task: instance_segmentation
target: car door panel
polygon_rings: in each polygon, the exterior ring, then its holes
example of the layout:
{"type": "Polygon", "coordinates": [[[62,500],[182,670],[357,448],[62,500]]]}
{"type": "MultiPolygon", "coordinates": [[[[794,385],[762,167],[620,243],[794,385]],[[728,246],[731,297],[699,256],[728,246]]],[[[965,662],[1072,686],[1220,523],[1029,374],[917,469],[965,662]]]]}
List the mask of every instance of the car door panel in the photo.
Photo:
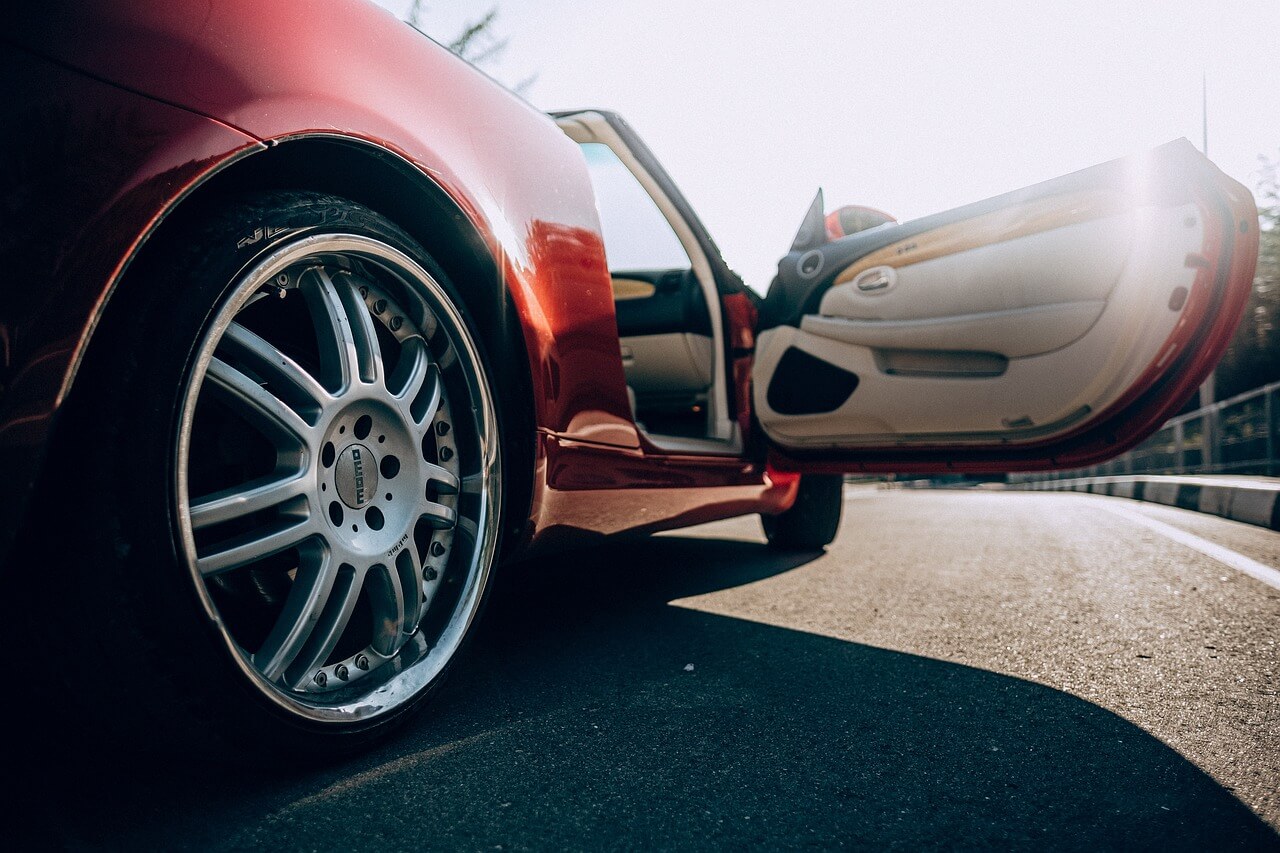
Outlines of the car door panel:
{"type": "Polygon", "coordinates": [[[657,290],[655,283],[643,279],[615,276],[612,280],[613,295],[615,302],[621,302],[648,298],[654,296],[657,290]]]}
{"type": "Polygon", "coordinates": [[[671,397],[682,399],[705,393],[712,382],[713,342],[710,317],[698,282],[691,270],[666,270],[619,271],[612,276],[622,359],[628,386],[642,399],[671,397]]]}
{"type": "Polygon", "coordinates": [[[690,269],[674,270],[632,270],[613,272],[612,278],[619,337],[629,337],[676,332],[711,335],[711,324],[705,301],[696,278],[690,269]]]}
{"type": "Polygon", "coordinates": [[[1248,193],[1183,142],[1166,145],[1144,157],[1118,161],[921,221],[887,225],[784,257],[774,286],[772,324],[758,338],[754,396],[757,418],[780,456],[817,462],[843,461],[848,469],[916,463],[992,467],[1052,466],[1060,455],[1095,444],[1091,458],[1118,452],[1119,432],[1132,444],[1135,411],[1149,429],[1154,411],[1176,408],[1194,385],[1186,380],[1219,356],[1247,296],[1256,249],[1256,213],[1248,193]],[[813,385],[814,364],[787,355],[797,351],[827,364],[828,382],[848,390],[842,395],[784,393],[776,385],[813,385]]]}
{"type": "MultiPolygon", "coordinates": [[[[1101,292],[1108,300],[1053,306],[1015,307],[1003,312],[878,323],[872,320],[854,321],[870,334],[825,335],[831,327],[851,324],[829,316],[807,317],[787,345],[803,348],[861,376],[862,384],[834,417],[814,416],[776,426],[778,435],[797,443],[883,442],[887,437],[911,436],[926,441],[940,433],[955,441],[982,441],[986,435],[1026,440],[1043,435],[1045,427],[1066,426],[1073,417],[1102,408],[1117,399],[1140,368],[1151,362],[1179,317],[1167,308],[1170,291],[1191,286],[1196,268],[1185,266],[1185,257],[1203,244],[1203,229],[1193,211],[1183,207],[1142,216],[1148,221],[1139,245],[1108,270],[1117,274],[1101,292]],[[934,377],[885,372],[876,362],[877,350],[889,349],[992,352],[1009,358],[1007,369],[997,376],[961,377],[951,373],[934,377]],[[864,417],[870,413],[888,429],[852,435],[844,416],[864,417]],[[838,340],[837,346],[818,346],[808,336],[838,340]],[[1168,283],[1159,291],[1146,285],[1155,279],[1168,283]]],[[[988,256],[1002,253],[1008,244],[997,244],[935,259],[926,265],[944,268],[958,267],[957,290],[982,278],[982,270],[992,271],[980,288],[1014,304],[1022,297],[1034,302],[1036,294],[1020,283],[1016,268],[988,256]],[[993,280],[1009,286],[988,287],[993,280]]],[[[1015,264],[1058,271],[1070,289],[1083,290],[1069,270],[1076,265],[1054,250],[1037,257],[1033,250],[1010,251],[1015,264]]],[[[1082,278],[1091,282],[1097,278],[1092,262],[1082,278]]],[[[1034,236],[1039,244],[1058,233],[1053,231],[1034,236]]],[[[934,310],[927,303],[919,309],[926,314],[934,310]]],[[[822,300],[825,307],[835,290],[822,300]]]]}
{"type": "Polygon", "coordinates": [[[1084,301],[1071,303],[1044,305],[946,317],[890,321],[855,319],[823,315],[805,317],[800,328],[817,336],[884,350],[951,351],[991,352],[1011,359],[1051,352],[1082,338],[1100,317],[1107,304],[1103,301],[1084,301]]]}
{"type": "Polygon", "coordinates": [[[660,394],[704,392],[711,385],[712,341],[711,336],[683,333],[667,333],[621,338],[623,364],[629,386],[638,394],[660,394]]]}
{"type": "Polygon", "coordinates": [[[819,315],[883,321],[952,317],[1071,302],[1105,300],[1119,278],[1131,246],[1135,226],[1130,215],[1122,215],[1001,239],[940,254],[929,253],[928,236],[913,237],[888,247],[842,273],[820,301],[819,315]],[[910,250],[913,262],[895,267],[892,253],[910,250]],[[1075,262],[1087,252],[1091,263],[1085,268],[1075,262]],[[1035,264],[1037,273],[1029,277],[1024,271],[1035,264]]]}

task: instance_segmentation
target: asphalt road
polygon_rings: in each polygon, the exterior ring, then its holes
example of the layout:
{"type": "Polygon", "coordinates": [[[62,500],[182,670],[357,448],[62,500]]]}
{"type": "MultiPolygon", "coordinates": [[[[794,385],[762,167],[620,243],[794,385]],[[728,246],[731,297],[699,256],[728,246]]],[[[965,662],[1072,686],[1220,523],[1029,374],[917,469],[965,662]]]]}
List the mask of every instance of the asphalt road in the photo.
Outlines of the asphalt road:
{"type": "Polygon", "coordinates": [[[524,566],[493,601],[471,655],[432,708],[374,753],[321,769],[228,770],[178,758],[124,757],[45,732],[34,739],[11,729],[6,777],[23,785],[5,796],[6,835],[40,846],[144,848],[417,849],[796,847],[1006,847],[1068,849],[1280,849],[1280,591],[1222,560],[1280,568],[1280,534],[1220,519],[1112,498],[1048,493],[850,491],[841,536],[825,554],[779,555],[765,547],[755,519],[736,520],[524,566]]]}

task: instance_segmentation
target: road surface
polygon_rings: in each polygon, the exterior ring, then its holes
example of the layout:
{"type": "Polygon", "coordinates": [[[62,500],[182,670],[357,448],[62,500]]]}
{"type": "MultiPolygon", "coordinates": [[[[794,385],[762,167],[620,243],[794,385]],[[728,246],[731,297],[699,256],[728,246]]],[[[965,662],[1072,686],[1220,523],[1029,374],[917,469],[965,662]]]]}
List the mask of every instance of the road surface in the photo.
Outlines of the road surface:
{"type": "Polygon", "coordinates": [[[848,490],[842,533],[826,554],[779,555],[764,546],[756,519],[740,519],[531,564],[504,580],[468,659],[433,706],[384,747],[336,765],[249,772],[90,748],[47,732],[9,772],[29,779],[24,793],[7,797],[8,831],[38,846],[317,849],[475,849],[765,847],[954,847],[1280,849],[1280,586],[1280,534],[1186,511],[1082,494],[848,490]]]}

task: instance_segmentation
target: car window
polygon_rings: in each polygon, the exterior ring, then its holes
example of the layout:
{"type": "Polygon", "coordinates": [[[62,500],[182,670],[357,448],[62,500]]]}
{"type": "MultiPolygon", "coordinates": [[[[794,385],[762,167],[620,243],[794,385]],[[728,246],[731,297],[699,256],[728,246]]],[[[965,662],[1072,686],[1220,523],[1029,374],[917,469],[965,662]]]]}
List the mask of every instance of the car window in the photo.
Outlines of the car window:
{"type": "Polygon", "coordinates": [[[686,269],[691,266],[690,259],[672,228],[656,204],[630,171],[607,145],[593,142],[581,144],[595,190],[610,270],[686,269]]]}

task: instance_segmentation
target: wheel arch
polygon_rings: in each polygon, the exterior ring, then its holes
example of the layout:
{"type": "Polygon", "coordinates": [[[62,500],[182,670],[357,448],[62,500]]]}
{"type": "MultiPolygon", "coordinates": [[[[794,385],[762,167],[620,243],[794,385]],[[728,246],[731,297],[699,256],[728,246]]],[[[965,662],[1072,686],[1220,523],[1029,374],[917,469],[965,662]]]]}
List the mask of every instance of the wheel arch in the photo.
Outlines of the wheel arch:
{"type": "MultiPolygon", "coordinates": [[[[519,315],[506,287],[503,274],[480,234],[449,195],[410,161],[371,142],[332,134],[304,134],[275,141],[230,160],[175,202],[135,254],[130,267],[152,246],[163,245],[168,234],[230,199],[249,193],[276,190],[296,190],[327,193],[347,198],[386,217],[424,247],[448,276],[474,323],[493,365],[504,450],[504,553],[519,541],[528,517],[533,495],[535,416],[530,365],[519,315]]],[[[118,283],[126,283],[130,275],[126,269],[118,283]]]]}

